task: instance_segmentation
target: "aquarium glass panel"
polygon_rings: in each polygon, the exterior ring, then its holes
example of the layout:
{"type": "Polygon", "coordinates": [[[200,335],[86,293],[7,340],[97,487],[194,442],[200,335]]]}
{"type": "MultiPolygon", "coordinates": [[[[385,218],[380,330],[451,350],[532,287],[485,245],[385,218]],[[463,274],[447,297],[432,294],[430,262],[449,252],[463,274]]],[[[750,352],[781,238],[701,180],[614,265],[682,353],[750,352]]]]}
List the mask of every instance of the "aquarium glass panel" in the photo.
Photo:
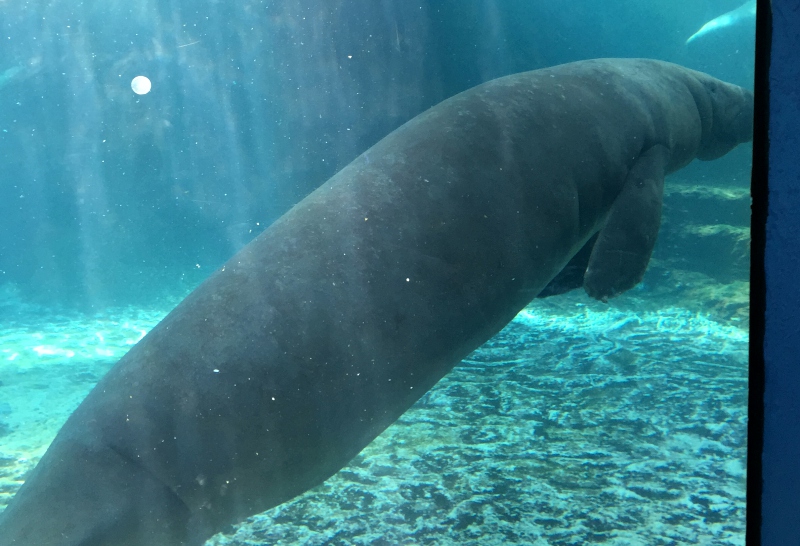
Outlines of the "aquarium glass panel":
{"type": "Polygon", "coordinates": [[[0,546],[505,545],[744,544],[747,435],[750,226],[755,0],[457,0],[239,0],[32,0],[0,5],[0,546]]]}

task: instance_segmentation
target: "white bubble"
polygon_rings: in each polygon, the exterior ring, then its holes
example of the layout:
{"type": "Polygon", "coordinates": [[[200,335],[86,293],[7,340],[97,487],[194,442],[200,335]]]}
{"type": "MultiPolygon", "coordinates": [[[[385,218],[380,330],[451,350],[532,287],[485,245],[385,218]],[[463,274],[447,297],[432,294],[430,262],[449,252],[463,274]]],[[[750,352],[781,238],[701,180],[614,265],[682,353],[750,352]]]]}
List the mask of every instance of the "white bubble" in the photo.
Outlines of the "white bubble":
{"type": "Polygon", "coordinates": [[[143,95],[148,93],[151,89],[151,81],[147,77],[143,76],[136,76],[131,83],[131,87],[134,92],[139,95],[143,95]]]}

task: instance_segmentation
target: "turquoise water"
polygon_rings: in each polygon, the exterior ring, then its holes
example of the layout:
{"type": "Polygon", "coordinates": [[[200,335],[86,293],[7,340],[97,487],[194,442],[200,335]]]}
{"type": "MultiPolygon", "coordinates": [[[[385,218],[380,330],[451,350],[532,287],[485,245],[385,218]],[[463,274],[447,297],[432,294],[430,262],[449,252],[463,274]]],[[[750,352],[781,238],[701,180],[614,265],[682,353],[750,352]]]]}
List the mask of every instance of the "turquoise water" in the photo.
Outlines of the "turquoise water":
{"type": "MultiPolygon", "coordinates": [[[[702,300],[706,310],[698,310],[696,298],[658,296],[639,289],[604,306],[577,292],[532,303],[501,332],[463,362],[339,473],[322,485],[285,504],[249,520],[230,535],[213,537],[208,545],[283,544],[677,544],[740,544],[744,541],[747,390],[747,329],[740,312],[715,313],[745,285],[700,284],[695,278],[694,289],[719,296],[702,300]],[[673,302],[660,308],[661,299],[673,302]]],[[[174,300],[159,309],[117,308],[98,314],[42,318],[31,308],[0,333],[0,436],[0,505],[6,504],[67,417],[106,370],[170,309],[174,300]]]]}
{"type": "MultiPolygon", "coordinates": [[[[196,284],[299,200],[396,127],[449,96],[498,76],[593,57],[649,57],[671,61],[747,87],[753,79],[752,20],[685,43],[705,23],[737,6],[728,0],[660,0],[649,2],[442,0],[435,2],[205,0],[70,2],[0,2],[4,33],[0,63],[0,207],[0,510],[4,509],[63,424],[95,383],[196,284]],[[147,96],[133,95],[130,82],[146,74],[154,85],[147,96]]],[[[463,362],[346,467],[322,485],[209,541],[212,545],[468,544],[611,545],[744,544],[745,516],[750,147],[741,146],[720,160],[688,166],[668,179],[659,242],[643,284],[605,306],[578,292],[534,302],[500,333],[463,362]]]]}

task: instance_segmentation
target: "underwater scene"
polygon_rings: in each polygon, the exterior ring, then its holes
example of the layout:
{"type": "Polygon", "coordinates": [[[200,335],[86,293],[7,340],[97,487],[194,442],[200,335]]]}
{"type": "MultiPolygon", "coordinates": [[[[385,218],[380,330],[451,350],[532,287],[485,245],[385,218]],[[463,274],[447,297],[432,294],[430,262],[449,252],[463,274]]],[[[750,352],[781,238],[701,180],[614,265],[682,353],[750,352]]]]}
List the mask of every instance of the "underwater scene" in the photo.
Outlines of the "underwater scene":
{"type": "Polygon", "coordinates": [[[173,0],[0,3],[0,368],[0,546],[457,544],[608,545],[744,544],[746,503],[752,97],[755,2],[738,0],[456,1],[173,0]]]}

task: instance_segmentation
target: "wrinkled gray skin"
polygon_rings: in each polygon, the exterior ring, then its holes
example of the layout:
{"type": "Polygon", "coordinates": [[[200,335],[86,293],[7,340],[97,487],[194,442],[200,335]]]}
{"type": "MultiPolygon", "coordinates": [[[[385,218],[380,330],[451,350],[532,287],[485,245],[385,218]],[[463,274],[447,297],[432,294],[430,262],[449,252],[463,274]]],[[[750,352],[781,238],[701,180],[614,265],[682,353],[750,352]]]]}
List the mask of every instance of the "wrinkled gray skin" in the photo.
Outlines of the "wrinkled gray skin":
{"type": "Polygon", "coordinates": [[[404,412],[459,361],[501,329],[555,277],[599,230],[595,245],[583,249],[584,285],[589,294],[604,300],[641,280],[659,226],[663,176],[694,160],[718,158],[752,135],[753,96],[748,91],[681,67],[655,60],[589,60],[497,79],[457,95],[408,122],[375,145],[277,221],[185,299],[108,373],[71,417],[3,515],[0,530],[0,545],[51,546],[197,545],[218,530],[294,497],[330,477],[404,412]]]}

